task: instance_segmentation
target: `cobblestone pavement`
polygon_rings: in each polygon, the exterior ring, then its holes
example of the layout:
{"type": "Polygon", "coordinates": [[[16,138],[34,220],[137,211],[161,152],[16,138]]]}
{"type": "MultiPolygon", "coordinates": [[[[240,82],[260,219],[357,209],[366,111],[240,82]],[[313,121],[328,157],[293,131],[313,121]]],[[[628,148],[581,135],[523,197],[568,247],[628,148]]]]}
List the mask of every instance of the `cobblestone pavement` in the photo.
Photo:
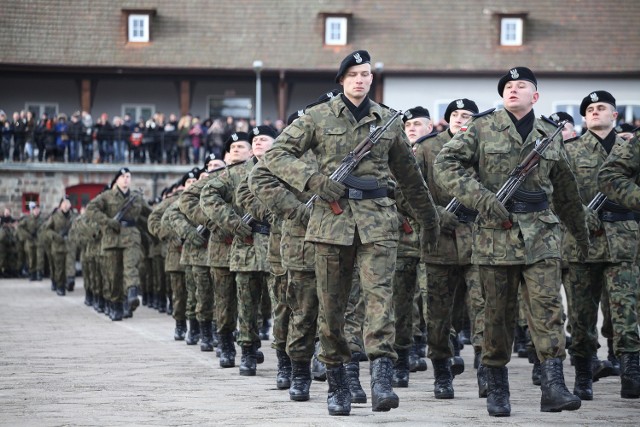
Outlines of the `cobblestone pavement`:
{"type": "MultiPolygon", "coordinates": [[[[468,369],[454,381],[455,400],[434,400],[432,369],[411,375],[409,389],[395,389],[400,398],[400,408],[386,413],[372,413],[370,404],[354,404],[350,417],[329,417],[326,408],[326,383],[314,382],[311,389],[311,401],[295,402],[289,400],[287,392],[275,388],[276,361],[275,352],[263,340],[264,364],[258,366],[257,377],[240,377],[237,368],[221,369],[214,354],[201,352],[198,346],[189,346],[173,340],[174,321],[171,317],[141,306],[131,319],[115,323],[83,305],[84,293],[80,277],[75,291],[61,298],[49,290],[49,281],[31,282],[24,280],[0,280],[0,426],[94,426],[138,425],[142,426],[193,425],[285,425],[298,426],[351,425],[550,425],[640,425],[640,400],[620,399],[618,378],[605,378],[595,384],[595,401],[584,402],[577,412],[543,413],[539,411],[540,391],[530,381],[531,368],[526,359],[513,358],[509,365],[510,373],[512,414],[510,418],[494,419],[487,415],[485,400],[477,398],[477,388],[471,347],[466,345],[462,353],[468,369]]],[[[362,363],[361,381],[370,396],[368,363],[362,363]]],[[[573,388],[573,370],[567,360],[564,366],[568,387],[573,388]]]]}

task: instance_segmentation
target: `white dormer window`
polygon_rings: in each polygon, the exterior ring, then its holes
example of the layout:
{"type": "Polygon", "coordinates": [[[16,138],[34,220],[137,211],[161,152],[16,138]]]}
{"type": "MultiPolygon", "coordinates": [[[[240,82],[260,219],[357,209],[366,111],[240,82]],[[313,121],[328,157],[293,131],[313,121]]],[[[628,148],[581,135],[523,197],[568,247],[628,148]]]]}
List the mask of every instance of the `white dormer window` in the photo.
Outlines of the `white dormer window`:
{"type": "Polygon", "coordinates": [[[149,14],[130,14],[128,17],[128,42],[149,42],[149,14]]]}
{"type": "Polygon", "coordinates": [[[518,17],[501,17],[500,34],[500,44],[503,46],[521,46],[523,43],[523,19],[518,17]]]}
{"type": "Polygon", "coordinates": [[[347,17],[326,17],[325,22],[325,44],[334,46],[339,45],[347,45],[347,25],[348,21],[347,17]]]}

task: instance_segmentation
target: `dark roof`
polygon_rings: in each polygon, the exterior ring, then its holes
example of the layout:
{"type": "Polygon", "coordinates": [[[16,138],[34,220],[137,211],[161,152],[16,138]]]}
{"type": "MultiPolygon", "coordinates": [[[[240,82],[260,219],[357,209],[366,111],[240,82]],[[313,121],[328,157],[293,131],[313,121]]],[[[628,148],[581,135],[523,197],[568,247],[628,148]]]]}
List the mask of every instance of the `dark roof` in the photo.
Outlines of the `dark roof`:
{"type": "Polygon", "coordinates": [[[0,70],[23,66],[120,68],[133,69],[251,70],[253,60],[262,59],[266,70],[335,71],[344,56],[355,49],[366,49],[372,54],[372,62],[384,62],[385,73],[501,73],[516,65],[526,65],[538,73],[637,74],[640,70],[640,7],[637,0],[619,0],[612,4],[598,0],[461,0],[449,3],[435,0],[376,1],[372,0],[240,0],[228,1],[192,0],[185,2],[173,0],[87,0],[62,1],[41,0],[4,0],[0,17],[0,70]],[[125,9],[156,10],[151,22],[151,43],[140,45],[126,43],[125,9]],[[524,47],[499,47],[498,13],[526,13],[524,47]],[[344,13],[351,16],[349,45],[340,47],[323,47],[323,13],[344,13]]]}

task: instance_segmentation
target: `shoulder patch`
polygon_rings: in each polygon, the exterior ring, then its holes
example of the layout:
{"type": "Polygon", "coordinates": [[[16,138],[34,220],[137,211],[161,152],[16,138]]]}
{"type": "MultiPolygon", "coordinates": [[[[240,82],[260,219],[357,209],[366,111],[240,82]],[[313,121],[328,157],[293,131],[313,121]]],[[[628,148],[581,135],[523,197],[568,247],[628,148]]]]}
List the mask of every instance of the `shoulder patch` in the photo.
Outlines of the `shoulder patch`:
{"type": "Polygon", "coordinates": [[[477,118],[482,117],[489,114],[493,113],[496,109],[494,108],[492,108],[485,111],[473,114],[472,115],[473,119],[477,118]]]}

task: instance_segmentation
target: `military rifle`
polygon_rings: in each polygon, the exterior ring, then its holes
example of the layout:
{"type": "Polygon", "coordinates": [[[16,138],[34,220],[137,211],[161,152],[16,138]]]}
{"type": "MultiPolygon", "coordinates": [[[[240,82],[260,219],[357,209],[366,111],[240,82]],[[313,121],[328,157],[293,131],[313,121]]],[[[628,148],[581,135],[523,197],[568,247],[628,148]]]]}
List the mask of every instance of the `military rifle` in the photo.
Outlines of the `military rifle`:
{"type": "MultiPolygon", "coordinates": [[[[557,122],[557,128],[551,136],[536,140],[534,148],[521,163],[512,170],[507,180],[496,194],[498,200],[504,207],[506,205],[527,177],[539,164],[540,158],[548,148],[555,138],[562,130],[567,122],[567,120],[557,122]]],[[[510,229],[513,225],[510,220],[505,220],[502,225],[504,229],[510,229]]]]}
{"type": "Polygon", "coordinates": [[[593,210],[593,211],[597,213],[598,212],[602,209],[604,205],[607,200],[607,198],[602,192],[598,192],[591,201],[588,205],[588,208],[593,210]]]}
{"type": "Polygon", "coordinates": [[[141,190],[136,190],[129,197],[129,198],[113,217],[116,221],[121,222],[132,206],[133,204],[141,194],[141,190]]]}
{"type": "MultiPolygon", "coordinates": [[[[383,134],[402,113],[401,111],[397,111],[384,126],[378,128],[372,132],[362,141],[342,160],[340,165],[329,177],[338,182],[342,183],[352,171],[356,168],[359,163],[371,150],[374,145],[378,143],[383,134]]],[[[331,209],[335,215],[339,215],[343,212],[337,201],[330,203],[331,209]]],[[[306,204],[308,208],[312,206],[315,201],[319,196],[315,193],[306,204]]]]}

